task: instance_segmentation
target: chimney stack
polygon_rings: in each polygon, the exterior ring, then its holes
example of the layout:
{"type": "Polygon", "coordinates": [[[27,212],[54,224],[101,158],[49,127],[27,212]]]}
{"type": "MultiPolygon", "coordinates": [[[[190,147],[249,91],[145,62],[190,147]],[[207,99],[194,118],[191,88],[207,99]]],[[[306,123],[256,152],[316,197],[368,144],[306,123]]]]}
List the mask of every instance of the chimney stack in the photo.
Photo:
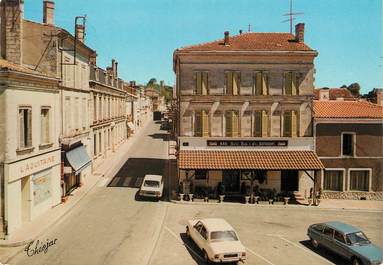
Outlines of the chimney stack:
{"type": "Polygon", "coordinates": [[[113,75],[116,79],[118,76],[118,62],[114,59],[112,59],[112,69],[113,75]]]}
{"type": "Polygon", "coordinates": [[[76,26],[76,30],[75,35],[76,33],[77,40],[83,43],[84,43],[85,39],[85,26],[81,24],[77,24],[76,26]]]}
{"type": "Polygon", "coordinates": [[[242,36],[243,31],[241,28],[239,31],[240,36],[241,34],[242,36]]]}
{"type": "Polygon", "coordinates": [[[54,25],[54,15],[55,5],[54,1],[44,0],[43,5],[43,23],[50,25],[54,25]]]}
{"type": "Polygon", "coordinates": [[[0,2],[1,32],[0,37],[1,43],[0,47],[1,51],[1,57],[7,60],[12,63],[21,65],[22,61],[22,46],[23,30],[24,8],[24,0],[3,0],[0,2]]]}
{"type": "Polygon", "coordinates": [[[305,24],[303,23],[298,23],[297,25],[296,23],[295,30],[295,40],[298,42],[304,42],[304,28],[305,24]]]}
{"type": "Polygon", "coordinates": [[[224,45],[226,46],[230,45],[229,40],[229,31],[225,31],[224,34],[224,45]]]}

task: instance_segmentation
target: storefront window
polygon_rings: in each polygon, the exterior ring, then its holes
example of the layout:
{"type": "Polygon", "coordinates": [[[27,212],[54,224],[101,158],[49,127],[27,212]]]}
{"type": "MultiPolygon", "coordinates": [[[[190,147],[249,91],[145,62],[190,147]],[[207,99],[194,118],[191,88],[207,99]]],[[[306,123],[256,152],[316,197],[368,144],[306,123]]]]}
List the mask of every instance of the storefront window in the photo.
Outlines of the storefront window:
{"type": "Polygon", "coordinates": [[[195,179],[198,180],[203,180],[207,178],[207,170],[196,170],[195,173],[195,179]]]}
{"type": "Polygon", "coordinates": [[[353,191],[369,191],[369,171],[367,170],[353,170],[351,171],[350,172],[350,190],[353,191]]]}

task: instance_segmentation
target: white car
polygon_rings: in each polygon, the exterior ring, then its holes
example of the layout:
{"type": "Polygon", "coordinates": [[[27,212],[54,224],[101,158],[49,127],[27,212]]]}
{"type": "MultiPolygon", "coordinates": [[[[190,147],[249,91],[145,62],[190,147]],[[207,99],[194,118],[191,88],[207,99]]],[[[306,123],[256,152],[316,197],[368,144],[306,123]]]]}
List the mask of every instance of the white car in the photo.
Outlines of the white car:
{"type": "Polygon", "coordinates": [[[203,252],[204,258],[207,263],[212,262],[216,263],[227,262],[243,262],[246,258],[246,251],[233,228],[223,219],[208,218],[210,219],[189,220],[186,227],[186,233],[188,237],[190,237],[203,252]]]}
{"type": "Polygon", "coordinates": [[[140,196],[158,198],[158,199],[162,197],[164,185],[163,178],[161,175],[145,175],[142,184],[140,188],[139,194],[140,196]]]}

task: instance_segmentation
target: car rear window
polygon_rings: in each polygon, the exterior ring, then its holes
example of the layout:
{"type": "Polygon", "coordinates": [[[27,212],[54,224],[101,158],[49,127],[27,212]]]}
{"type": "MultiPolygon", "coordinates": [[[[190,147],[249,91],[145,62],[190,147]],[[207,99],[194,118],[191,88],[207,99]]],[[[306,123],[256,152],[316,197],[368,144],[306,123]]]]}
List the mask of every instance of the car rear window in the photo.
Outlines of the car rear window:
{"type": "Polygon", "coordinates": [[[333,235],[334,230],[332,228],[326,227],[325,228],[323,233],[328,236],[330,237],[334,236],[333,235]]]}
{"type": "Polygon", "coordinates": [[[314,224],[312,228],[317,231],[320,232],[322,232],[324,227],[323,225],[319,224],[315,225],[314,224]]]}
{"type": "Polygon", "coordinates": [[[144,185],[146,187],[159,187],[159,183],[158,181],[150,180],[145,180],[144,185]]]}
{"type": "Polygon", "coordinates": [[[215,232],[211,232],[211,240],[214,241],[238,241],[238,239],[235,232],[233,231],[213,231],[215,232]]]}

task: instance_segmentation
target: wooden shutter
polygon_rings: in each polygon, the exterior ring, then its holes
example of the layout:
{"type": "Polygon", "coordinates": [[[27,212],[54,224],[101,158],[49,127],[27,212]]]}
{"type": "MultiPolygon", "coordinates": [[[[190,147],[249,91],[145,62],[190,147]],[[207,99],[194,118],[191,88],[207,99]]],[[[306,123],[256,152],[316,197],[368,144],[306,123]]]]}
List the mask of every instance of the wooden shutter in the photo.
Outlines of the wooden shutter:
{"type": "Polygon", "coordinates": [[[232,111],[232,136],[234,137],[238,137],[239,135],[239,115],[238,111],[232,111]]]}
{"type": "Polygon", "coordinates": [[[234,72],[232,73],[233,79],[232,77],[233,86],[232,91],[233,89],[233,95],[237,95],[239,94],[240,82],[240,74],[238,72],[234,72]]]}
{"type": "Polygon", "coordinates": [[[257,72],[255,75],[255,95],[261,95],[262,91],[262,74],[261,72],[257,72]]]}
{"type": "Polygon", "coordinates": [[[197,111],[195,112],[194,129],[194,136],[199,137],[203,136],[202,135],[202,115],[201,111],[197,111]]]}
{"type": "Polygon", "coordinates": [[[292,75],[290,71],[289,73],[285,73],[285,95],[291,95],[292,93],[292,80],[291,75],[292,75]]]}
{"type": "Polygon", "coordinates": [[[262,89],[263,87],[262,94],[264,95],[268,95],[269,93],[269,78],[268,74],[264,73],[262,73],[262,78],[263,84],[262,89]]]}
{"type": "Polygon", "coordinates": [[[291,75],[291,95],[297,95],[297,76],[295,72],[292,72],[291,75]]]}
{"type": "Polygon", "coordinates": [[[27,129],[26,127],[27,133],[27,141],[26,143],[27,147],[31,147],[32,145],[32,109],[28,109],[27,112],[27,129]]]}
{"type": "Polygon", "coordinates": [[[297,111],[291,111],[291,137],[297,137],[299,136],[298,117],[297,111]]]}
{"type": "Polygon", "coordinates": [[[202,89],[202,95],[208,95],[208,73],[206,72],[204,72],[200,75],[202,75],[201,79],[202,79],[201,83],[202,89]]]}
{"type": "Polygon", "coordinates": [[[254,136],[257,137],[261,137],[262,135],[262,112],[260,111],[255,111],[254,116],[255,116],[254,121],[254,136]]]}
{"type": "Polygon", "coordinates": [[[230,137],[232,137],[232,129],[233,131],[232,124],[232,111],[227,111],[225,114],[225,126],[226,132],[225,136],[230,137]]]}
{"type": "Polygon", "coordinates": [[[201,95],[202,93],[202,74],[201,72],[197,72],[196,75],[196,95],[201,95]]]}
{"type": "Polygon", "coordinates": [[[24,132],[25,134],[24,123],[24,109],[19,109],[19,148],[24,148],[25,146],[25,137],[24,132]]]}
{"type": "Polygon", "coordinates": [[[233,95],[233,73],[231,72],[226,72],[226,79],[225,77],[226,83],[226,95],[233,95]]]}
{"type": "Polygon", "coordinates": [[[291,125],[292,118],[291,111],[285,111],[284,113],[283,126],[283,136],[285,137],[289,137],[293,136],[291,134],[292,130],[291,125]]]}
{"type": "Polygon", "coordinates": [[[202,128],[203,126],[202,131],[203,135],[201,136],[205,137],[208,137],[209,135],[209,117],[206,110],[203,110],[202,113],[202,128]]]}
{"type": "Polygon", "coordinates": [[[262,127],[261,125],[262,129],[261,128],[262,132],[262,137],[267,137],[268,135],[268,116],[266,111],[264,110],[262,110],[262,127]]]}

